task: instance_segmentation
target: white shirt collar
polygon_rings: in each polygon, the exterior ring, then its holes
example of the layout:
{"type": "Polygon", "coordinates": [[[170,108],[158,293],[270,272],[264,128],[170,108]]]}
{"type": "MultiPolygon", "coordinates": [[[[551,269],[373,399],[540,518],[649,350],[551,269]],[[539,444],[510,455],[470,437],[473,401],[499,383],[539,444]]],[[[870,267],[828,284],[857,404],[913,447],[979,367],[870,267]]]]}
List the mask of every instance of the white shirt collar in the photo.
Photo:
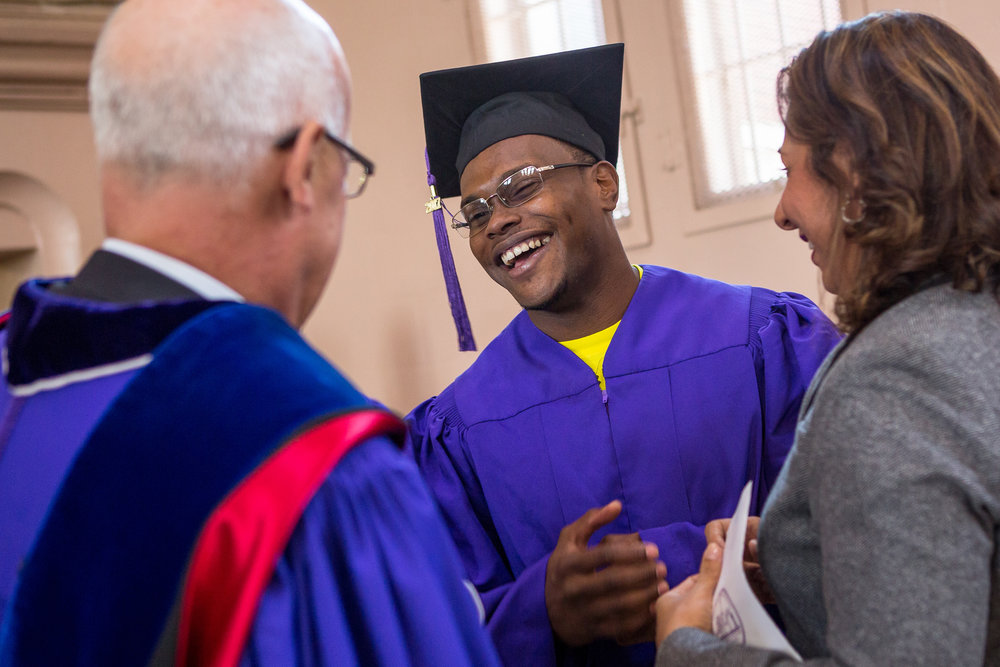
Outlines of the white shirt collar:
{"type": "Polygon", "coordinates": [[[120,255],[156,271],[190,289],[207,300],[225,300],[243,302],[245,298],[227,285],[206,273],[182,261],[146,247],[116,238],[107,238],[102,242],[101,249],[120,255]]]}

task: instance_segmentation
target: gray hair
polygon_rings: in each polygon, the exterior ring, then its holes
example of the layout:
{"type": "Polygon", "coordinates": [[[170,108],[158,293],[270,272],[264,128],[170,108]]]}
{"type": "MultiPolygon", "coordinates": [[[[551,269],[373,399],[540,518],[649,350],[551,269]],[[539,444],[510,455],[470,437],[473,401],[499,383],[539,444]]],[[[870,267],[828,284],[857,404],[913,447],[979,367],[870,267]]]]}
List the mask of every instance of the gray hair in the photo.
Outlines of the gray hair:
{"type": "Polygon", "coordinates": [[[119,7],[106,26],[95,48],[89,85],[91,113],[99,162],[124,165],[140,185],[153,186],[166,174],[179,174],[237,187],[243,185],[278,136],[312,118],[340,137],[346,134],[349,115],[349,77],[339,42],[326,22],[300,0],[262,0],[255,2],[219,2],[212,0],[187,0],[171,3],[172,9],[152,13],[155,30],[150,30],[151,17],[129,5],[142,5],[134,0],[119,7]]]}

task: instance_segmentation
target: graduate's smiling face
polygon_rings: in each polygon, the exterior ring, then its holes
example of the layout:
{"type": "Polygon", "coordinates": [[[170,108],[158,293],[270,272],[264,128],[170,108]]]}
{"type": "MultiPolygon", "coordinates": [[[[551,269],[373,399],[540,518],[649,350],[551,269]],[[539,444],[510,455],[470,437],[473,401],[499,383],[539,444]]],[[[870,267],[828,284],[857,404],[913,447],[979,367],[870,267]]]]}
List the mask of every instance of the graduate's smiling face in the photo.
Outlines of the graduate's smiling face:
{"type": "MultiPolygon", "coordinates": [[[[615,233],[606,213],[614,208],[617,197],[617,182],[613,168],[608,162],[588,167],[571,167],[545,172],[543,187],[538,194],[520,206],[509,208],[494,197],[488,201],[494,208],[487,226],[469,239],[471,251],[490,276],[508,291],[524,309],[554,312],[572,308],[593,291],[593,277],[603,273],[594,267],[608,255],[608,232],[615,233]]],[[[537,167],[579,161],[579,153],[566,143],[542,135],[522,135],[503,140],[485,149],[469,162],[461,176],[462,202],[490,197],[505,178],[529,165],[537,167]]]]}

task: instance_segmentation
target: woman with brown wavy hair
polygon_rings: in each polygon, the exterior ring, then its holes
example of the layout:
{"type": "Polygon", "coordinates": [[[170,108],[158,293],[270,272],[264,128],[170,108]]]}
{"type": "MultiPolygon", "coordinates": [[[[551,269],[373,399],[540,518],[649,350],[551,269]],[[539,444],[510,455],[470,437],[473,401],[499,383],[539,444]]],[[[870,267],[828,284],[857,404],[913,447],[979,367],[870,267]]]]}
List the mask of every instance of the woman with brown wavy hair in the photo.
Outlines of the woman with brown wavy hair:
{"type": "MultiPolygon", "coordinates": [[[[1000,79],[971,44],[942,21],[919,13],[878,13],[821,34],[778,75],[779,105],[786,132],[780,153],[789,175],[774,221],[809,244],[826,288],[837,296],[836,312],[848,338],[830,355],[804,398],[795,444],[759,522],[748,531],[747,573],[759,567],[781,614],[789,641],[807,661],[815,664],[1000,665],[1000,302],[1000,79]]],[[[782,654],[725,643],[711,635],[711,597],[718,577],[727,522],[719,520],[706,529],[709,540],[700,572],[657,601],[658,665],[774,665],[792,661],[782,654]]]]}

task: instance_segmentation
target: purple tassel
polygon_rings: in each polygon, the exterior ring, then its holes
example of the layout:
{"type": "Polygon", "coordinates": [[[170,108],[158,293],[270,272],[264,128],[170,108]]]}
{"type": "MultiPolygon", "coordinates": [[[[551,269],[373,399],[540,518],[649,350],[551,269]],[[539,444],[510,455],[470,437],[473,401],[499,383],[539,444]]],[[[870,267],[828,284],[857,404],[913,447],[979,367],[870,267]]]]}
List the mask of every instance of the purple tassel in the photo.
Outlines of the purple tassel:
{"type": "Polygon", "coordinates": [[[452,255],[441,202],[436,193],[435,187],[436,181],[430,171],[429,160],[425,149],[425,161],[427,165],[428,184],[431,190],[431,200],[427,205],[427,212],[432,212],[439,255],[452,315],[457,330],[459,347],[459,351],[476,351],[476,346],[452,255]]]}

